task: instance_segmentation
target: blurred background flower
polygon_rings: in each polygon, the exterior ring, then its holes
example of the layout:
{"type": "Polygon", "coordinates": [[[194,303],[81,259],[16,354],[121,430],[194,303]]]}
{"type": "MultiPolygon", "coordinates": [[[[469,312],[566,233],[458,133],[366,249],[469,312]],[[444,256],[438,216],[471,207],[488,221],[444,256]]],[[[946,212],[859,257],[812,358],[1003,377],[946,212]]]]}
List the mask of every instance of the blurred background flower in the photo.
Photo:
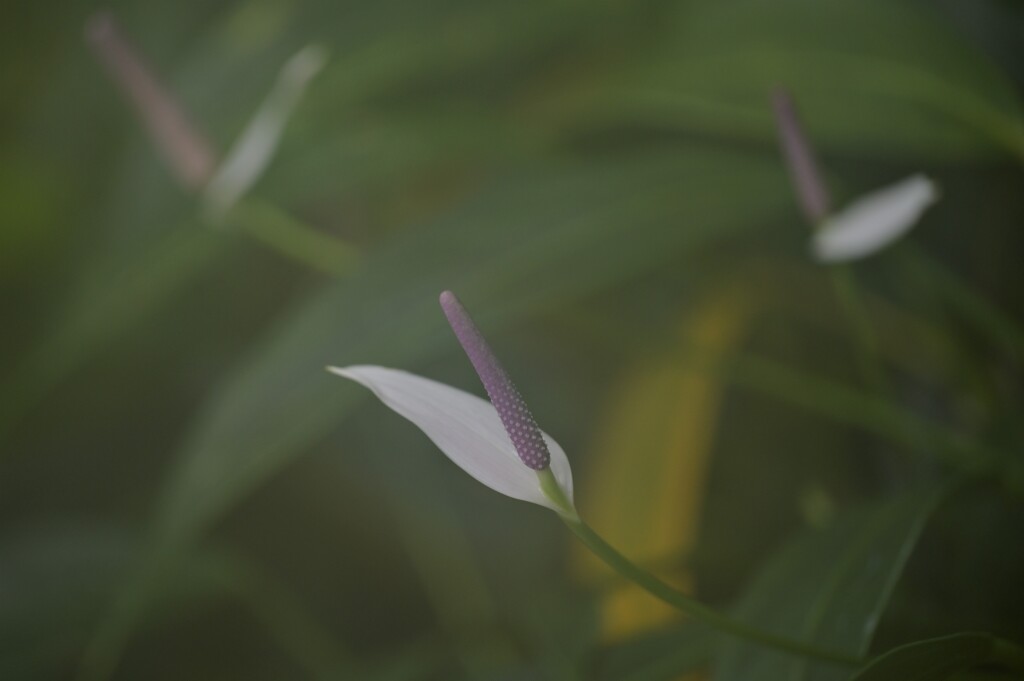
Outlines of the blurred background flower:
{"type": "Polygon", "coordinates": [[[1006,0],[640,0],[497,0],[118,3],[58,2],[6,4],[0,93],[0,677],[7,679],[457,679],[782,678],[827,672],[736,645],[713,649],[711,638],[581,555],[545,510],[501,498],[453,468],[419,432],[322,370],[327,363],[397,366],[462,387],[477,383],[436,306],[439,290],[457,289],[541,421],[572,456],[576,503],[592,525],[647,568],[752,622],[860,654],[927,637],[975,629],[1024,640],[1021,443],[1022,293],[1024,7],[1006,0]],[[915,230],[871,258],[839,268],[815,264],[776,138],[770,95],[781,85],[791,92],[836,206],[919,171],[943,190],[915,230]],[[125,54],[149,70],[146,105],[124,83],[125,54]],[[935,488],[952,474],[970,475],[973,485],[937,506],[935,488]],[[155,103],[178,136],[159,136],[145,111],[155,103]],[[237,155],[257,120],[260,145],[237,155]]]}

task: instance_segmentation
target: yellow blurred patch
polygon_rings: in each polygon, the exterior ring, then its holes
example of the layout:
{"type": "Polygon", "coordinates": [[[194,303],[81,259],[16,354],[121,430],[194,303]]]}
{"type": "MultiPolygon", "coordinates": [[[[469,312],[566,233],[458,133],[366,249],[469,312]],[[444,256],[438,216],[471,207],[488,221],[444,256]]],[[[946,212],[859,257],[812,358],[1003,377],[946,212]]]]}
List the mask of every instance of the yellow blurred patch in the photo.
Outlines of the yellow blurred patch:
{"type": "MultiPolygon", "coordinates": [[[[667,581],[687,591],[692,585],[692,577],[678,566],[697,538],[707,472],[724,386],[716,368],[729,357],[742,338],[751,308],[735,290],[716,291],[698,304],[681,322],[678,342],[662,354],[643,358],[630,368],[613,390],[603,430],[596,433],[591,472],[577,493],[584,518],[629,558],[649,567],[667,581]]],[[[630,584],[619,584],[607,594],[601,610],[602,635],[606,641],[614,641],[662,625],[680,616],[678,612],[630,584]]],[[[578,547],[573,559],[580,575],[594,582],[610,578],[610,572],[583,547],[578,547]]]]}

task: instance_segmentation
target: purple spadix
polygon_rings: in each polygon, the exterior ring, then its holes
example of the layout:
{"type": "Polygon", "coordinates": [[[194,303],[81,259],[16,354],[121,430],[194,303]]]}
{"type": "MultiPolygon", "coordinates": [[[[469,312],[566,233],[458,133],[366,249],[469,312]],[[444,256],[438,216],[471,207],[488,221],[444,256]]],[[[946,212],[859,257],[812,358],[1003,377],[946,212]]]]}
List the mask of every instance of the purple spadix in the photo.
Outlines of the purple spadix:
{"type": "Polygon", "coordinates": [[[787,91],[777,87],[772,94],[772,104],[780,145],[784,154],[796,195],[802,211],[810,224],[817,225],[827,218],[831,211],[829,196],[817,164],[813,149],[805,133],[792,97],[787,91]]]}
{"type": "Polygon", "coordinates": [[[450,291],[444,291],[440,296],[440,303],[449,323],[480,379],[521,461],[528,467],[535,470],[544,470],[550,465],[550,454],[541,432],[523,399],[486,341],[457,297],[450,291]]]}

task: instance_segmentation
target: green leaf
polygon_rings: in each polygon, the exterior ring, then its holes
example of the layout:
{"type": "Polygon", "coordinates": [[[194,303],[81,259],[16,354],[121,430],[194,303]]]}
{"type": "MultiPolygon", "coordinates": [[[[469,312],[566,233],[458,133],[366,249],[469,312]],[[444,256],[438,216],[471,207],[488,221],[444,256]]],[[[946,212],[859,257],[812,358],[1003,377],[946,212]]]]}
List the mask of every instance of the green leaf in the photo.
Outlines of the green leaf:
{"type": "MultiPolygon", "coordinates": [[[[737,606],[735,616],[749,624],[854,657],[864,656],[894,587],[925,523],[942,494],[933,489],[909,494],[848,513],[825,530],[805,532],[784,547],[753,579],[737,606]]],[[[723,644],[715,677],[718,681],[761,678],[779,681],[819,681],[847,679],[851,670],[783,654],[732,639],[723,644]]]]}
{"type": "Polygon", "coordinates": [[[893,0],[783,0],[768,3],[757,0],[736,0],[729,2],[692,2],[681,4],[661,39],[654,39],[648,58],[641,60],[616,84],[603,83],[595,100],[585,105],[597,119],[625,119],[712,133],[772,139],[774,135],[769,108],[769,92],[781,84],[793,92],[814,142],[854,154],[927,158],[969,158],[1009,152],[1024,157],[1024,116],[1019,98],[1011,82],[982,53],[953,33],[924,8],[893,0]]]}
{"type": "Polygon", "coordinates": [[[105,602],[114,592],[119,581],[129,569],[135,556],[133,548],[119,533],[91,528],[75,528],[55,530],[36,530],[30,535],[7,538],[0,550],[0,677],[24,679],[55,678],[60,670],[69,669],[105,602]]]}
{"type": "MultiPolygon", "coordinates": [[[[8,538],[0,547],[0,678],[43,679],[61,677],[75,667],[98,621],[102,620],[108,603],[138,568],[147,547],[139,536],[107,527],[96,526],[38,527],[30,534],[8,538]]],[[[161,599],[148,602],[143,616],[157,620],[173,615],[185,606],[218,598],[230,598],[245,606],[252,617],[261,623],[276,642],[318,678],[332,678],[348,664],[347,653],[336,639],[324,632],[289,591],[245,560],[221,550],[205,549],[192,553],[162,585],[161,599]]]]}
{"type": "MultiPolygon", "coordinates": [[[[55,672],[72,668],[106,604],[117,592],[124,579],[136,569],[144,547],[139,537],[112,528],[99,526],[38,527],[32,533],[7,538],[0,548],[0,580],[3,590],[0,608],[0,678],[52,678],[55,672]]],[[[166,598],[151,604],[167,611],[180,608],[184,603],[226,592],[233,585],[226,577],[230,563],[208,554],[193,556],[166,586],[166,598]]]]}
{"type": "Polygon", "coordinates": [[[909,679],[916,681],[942,681],[956,672],[966,670],[989,661],[997,639],[990,634],[970,632],[913,642],[893,649],[874,660],[854,676],[850,681],[905,681],[909,679]]]}
{"type": "MultiPolygon", "coordinates": [[[[189,282],[224,256],[233,239],[201,228],[198,224],[190,221],[179,226],[150,247],[104,259],[105,279],[82,282],[75,296],[56,317],[51,330],[16,367],[13,375],[0,389],[0,439],[70,373],[78,368],[113,339],[151,315],[184,290],[189,282]]],[[[0,453],[1,458],[11,450],[5,450],[0,453]]]]}

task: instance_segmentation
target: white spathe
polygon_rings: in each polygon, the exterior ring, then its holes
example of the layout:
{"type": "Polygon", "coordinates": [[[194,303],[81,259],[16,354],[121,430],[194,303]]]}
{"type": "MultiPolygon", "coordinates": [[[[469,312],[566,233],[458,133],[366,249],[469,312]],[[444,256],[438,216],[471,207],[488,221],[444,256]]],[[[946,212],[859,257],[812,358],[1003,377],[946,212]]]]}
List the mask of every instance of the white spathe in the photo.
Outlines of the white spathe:
{"type": "Polygon", "coordinates": [[[310,82],[326,64],[328,52],[323,46],[311,45],[299,51],[284,64],[272,89],[227,154],[203,192],[204,208],[210,217],[219,221],[249,190],[260,178],[270,163],[280,142],[286,125],[296,107],[303,97],[310,82]]]}
{"type": "Polygon", "coordinates": [[[923,175],[917,174],[860,198],[838,213],[828,218],[814,236],[812,246],[814,254],[820,262],[840,262],[858,259],[876,252],[909,231],[927,208],[937,200],[938,192],[934,183],[923,175]]]}
{"type": "MultiPolygon", "coordinates": [[[[542,505],[559,513],[563,512],[541,489],[537,473],[521,461],[492,404],[477,396],[436,381],[399,370],[378,366],[362,365],[342,368],[328,367],[330,372],[357,382],[368,388],[387,406],[416,425],[455,463],[473,477],[494,490],[513,498],[542,505]]],[[[550,469],[569,502],[573,504],[573,483],[569,462],[563,449],[547,433],[541,433],[551,454],[550,469]]]]}

